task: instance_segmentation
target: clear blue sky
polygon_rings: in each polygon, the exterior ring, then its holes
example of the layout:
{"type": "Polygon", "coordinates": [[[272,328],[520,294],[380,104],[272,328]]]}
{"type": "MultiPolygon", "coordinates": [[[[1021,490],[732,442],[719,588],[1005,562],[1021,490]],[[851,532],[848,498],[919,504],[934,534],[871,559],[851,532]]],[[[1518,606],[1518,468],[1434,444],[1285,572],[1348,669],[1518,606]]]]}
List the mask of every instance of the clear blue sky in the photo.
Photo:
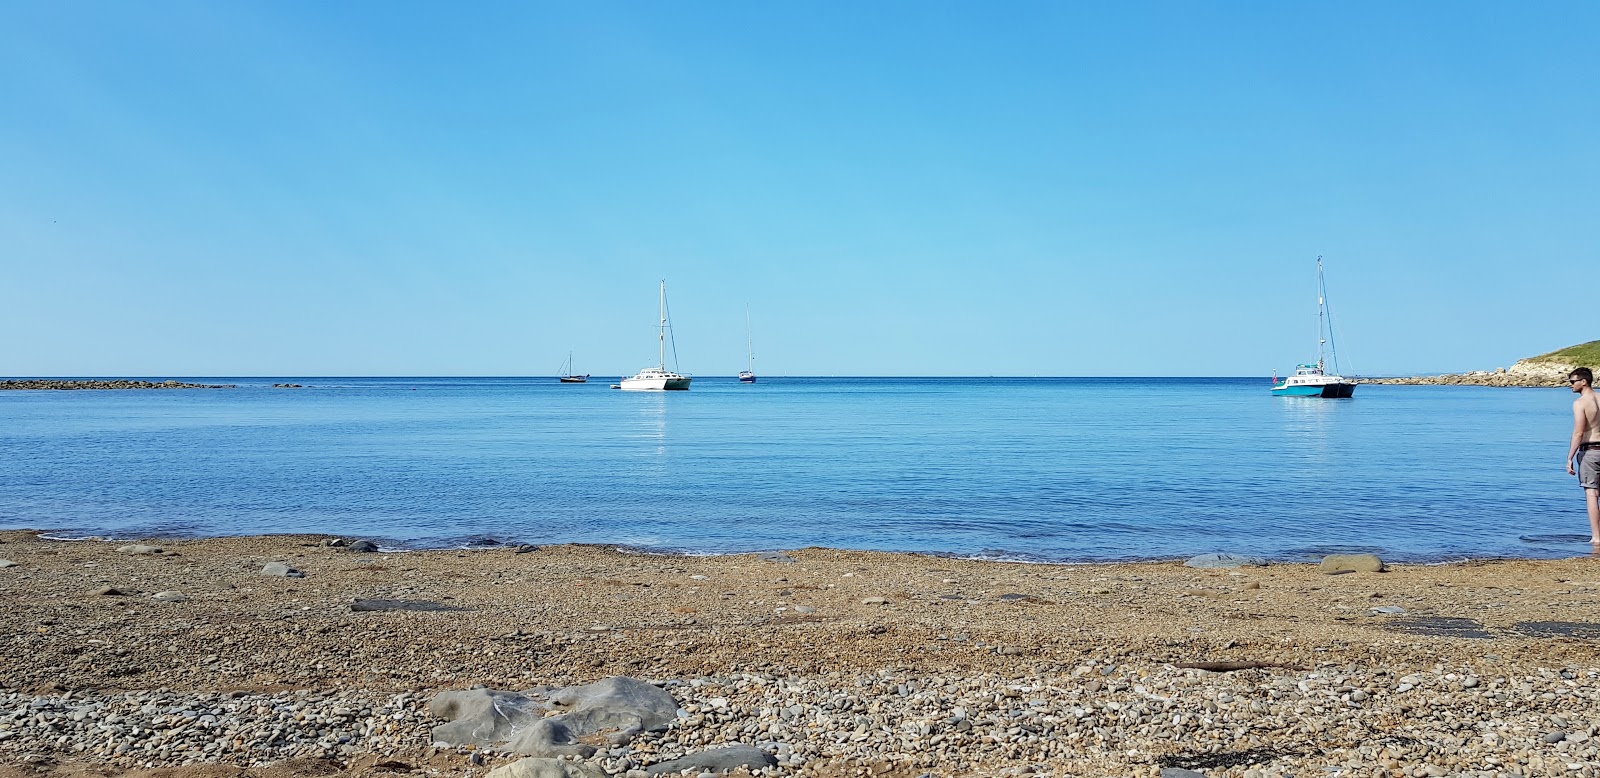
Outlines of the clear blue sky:
{"type": "Polygon", "coordinates": [[[744,366],[746,303],[753,319],[758,373],[779,375],[1268,375],[1315,353],[1314,257],[1324,255],[1343,366],[1368,375],[1487,368],[1600,335],[1600,4],[1589,2],[750,3],[98,2],[12,0],[0,6],[0,295],[8,335],[0,346],[0,375],[552,375],[571,349],[580,371],[614,376],[654,362],[657,281],[667,279],[682,370],[728,376],[744,366]]]}

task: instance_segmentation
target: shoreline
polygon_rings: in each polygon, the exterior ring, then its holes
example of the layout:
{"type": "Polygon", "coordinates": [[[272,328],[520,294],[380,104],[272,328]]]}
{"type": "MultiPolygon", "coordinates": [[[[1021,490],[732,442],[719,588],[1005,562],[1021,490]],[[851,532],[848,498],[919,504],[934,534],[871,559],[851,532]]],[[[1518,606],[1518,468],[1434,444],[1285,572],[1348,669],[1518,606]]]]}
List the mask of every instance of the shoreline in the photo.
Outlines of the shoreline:
{"type": "Polygon", "coordinates": [[[779,761],[762,775],[1022,775],[1155,775],[1162,767],[1188,767],[1210,777],[1321,774],[1331,768],[1361,775],[1594,775],[1600,762],[1600,623],[1600,567],[1590,558],[1391,565],[1389,572],[1324,575],[1312,563],[1197,570],[1173,561],[1048,565],[811,548],[766,555],[646,556],[594,545],[367,553],[326,546],[324,535],[274,535],[128,543],[43,540],[27,531],[0,531],[0,630],[13,662],[0,679],[0,764],[0,776],[87,776],[152,769],[164,776],[392,776],[398,763],[414,774],[482,776],[519,758],[499,746],[435,746],[429,700],[447,689],[569,686],[621,675],[653,683],[672,694],[685,711],[666,728],[578,761],[606,774],[632,775],[674,757],[733,742],[751,744],[779,761]],[[1243,662],[1243,670],[1213,672],[1178,664],[1243,662]],[[301,579],[262,574],[271,562],[303,571],[301,579]]]}
{"type": "MultiPolygon", "coordinates": [[[[1026,554],[982,556],[951,551],[809,546],[795,548],[771,547],[718,551],[650,547],[622,543],[578,541],[528,542],[519,539],[476,536],[437,543],[399,540],[375,535],[345,535],[297,532],[289,533],[217,535],[130,532],[123,534],[99,532],[15,527],[0,529],[0,533],[30,533],[46,541],[124,543],[148,541],[174,543],[232,539],[312,538],[343,542],[367,541],[378,545],[377,554],[399,554],[435,552],[487,552],[521,549],[533,550],[546,546],[568,546],[644,556],[677,557],[732,557],[800,550],[852,553],[870,553],[967,562],[1053,566],[1133,565],[1159,563],[1182,563],[1195,556],[1208,553],[1222,553],[1223,549],[1197,550],[1184,554],[1144,557],[1048,559],[1026,554]]],[[[1244,553],[1273,565],[1317,564],[1324,555],[1373,553],[1392,563],[1421,566],[1504,561],[1549,561],[1589,555],[1600,558],[1583,533],[1570,533],[1561,535],[1518,538],[1526,543],[1571,544],[1571,551],[1557,551],[1541,556],[1505,554],[1474,555],[1464,552],[1436,555],[1400,552],[1355,545],[1332,545],[1292,557],[1244,553]]]]}

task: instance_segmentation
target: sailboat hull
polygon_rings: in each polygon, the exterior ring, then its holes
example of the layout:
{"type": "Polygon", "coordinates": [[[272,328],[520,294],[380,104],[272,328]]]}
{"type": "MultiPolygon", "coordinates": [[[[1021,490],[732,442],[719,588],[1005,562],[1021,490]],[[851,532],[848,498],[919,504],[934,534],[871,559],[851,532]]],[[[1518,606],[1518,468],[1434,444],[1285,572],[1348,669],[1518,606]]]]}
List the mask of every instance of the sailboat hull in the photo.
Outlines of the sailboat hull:
{"type": "Polygon", "coordinates": [[[619,388],[623,390],[636,391],[659,391],[688,390],[692,379],[688,377],[665,378],[661,377],[652,377],[648,378],[626,378],[621,380],[619,388]]]}
{"type": "Polygon", "coordinates": [[[738,377],[738,381],[741,383],[756,383],[756,377],[753,373],[743,372],[738,377]]]}
{"type": "Polygon", "coordinates": [[[1274,386],[1270,393],[1274,396],[1313,397],[1333,399],[1345,399],[1353,397],[1354,383],[1341,382],[1316,385],[1298,385],[1288,386],[1282,385],[1274,386]]]}

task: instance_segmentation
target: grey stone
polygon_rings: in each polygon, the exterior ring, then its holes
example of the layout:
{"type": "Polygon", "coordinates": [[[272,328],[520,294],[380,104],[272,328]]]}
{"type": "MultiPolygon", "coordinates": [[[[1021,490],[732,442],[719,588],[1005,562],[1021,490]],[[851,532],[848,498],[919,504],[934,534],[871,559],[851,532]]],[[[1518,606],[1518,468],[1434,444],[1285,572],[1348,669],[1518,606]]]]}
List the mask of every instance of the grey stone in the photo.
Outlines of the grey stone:
{"type": "Polygon", "coordinates": [[[92,594],[100,596],[130,596],[138,593],[134,590],[125,588],[109,586],[105,586],[95,590],[92,594]]]}
{"type": "Polygon", "coordinates": [[[0,569],[2,569],[17,566],[17,563],[9,560],[0,559],[0,569]]]}
{"type": "Polygon", "coordinates": [[[134,555],[158,555],[164,553],[164,549],[159,547],[141,544],[132,544],[118,547],[116,552],[134,555]]]}
{"type": "Polygon", "coordinates": [[[176,591],[162,591],[153,595],[153,599],[163,602],[172,603],[184,602],[189,600],[188,596],[176,591]]]}
{"type": "Polygon", "coordinates": [[[1166,767],[1161,769],[1160,774],[1160,778],[1208,778],[1205,774],[1187,769],[1172,767],[1166,767]]]}
{"type": "Polygon", "coordinates": [[[786,564],[791,564],[796,563],[794,559],[786,554],[778,552],[763,552],[758,555],[758,559],[765,561],[786,564]]]}
{"type": "Polygon", "coordinates": [[[294,578],[303,578],[304,574],[285,563],[279,562],[268,562],[260,572],[261,575],[294,578]]]}
{"type": "Polygon", "coordinates": [[[1376,554],[1335,554],[1325,556],[1319,564],[1319,570],[1325,574],[1330,574],[1344,571],[1363,572],[1385,572],[1386,566],[1376,554]]]}
{"type": "Polygon", "coordinates": [[[888,600],[883,597],[869,597],[871,598],[866,598],[861,601],[864,605],[888,605],[888,600]]]}
{"type": "Polygon", "coordinates": [[[578,741],[580,736],[561,715],[536,720],[506,745],[513,752],[542,757],[573,756],[586,759],[596,753],[596,747],[578,741]]]}
{"type": "Polygon", "coordinates": [[[432,740],[453,745],[474,744],[484,746],[497,745],[511,738],[516,731],[541,718],[548,707],[526,696],[514,692],[478,688],[469,690],[440,692],[430,703],[429,710],[434,716],[448,722],[433,728],[432,740]]]}
{"type": "Polygon", "coordinates": [[[347,546],[348,550],[352,552],[363,553],[371,553],[376,552],[380,549],[377,544],[371,541],[365,540],[358,540],[351,543],[347,546]]]}
{"type": "Polygon", "coordinates": [[[1542,741],[1548,744],[1554,744],[1566,739],[1566,733],[1559,731],[1551,731],[1543,734],[1542,741]]]}
{"type": "Polygon", "coordinates": [[[639,735],[642,731],[636,728],[627,728],[606,735],[606,739],[609,744],[613,746],[621,746],[629,744],[633,739],[639,735]]]}
{"type": "Polygon", "coordinates": [[[429,706],[434,715],[449,722],[433,729],[433,741],[456,745],[473,744],[491,746],[503,743],[512,751],[536,757],[575,756],[588,759],[596,749],[578,739],[607,731],[630,734],[663,728],[676,717],[679,704],[669,693],[653,685],[625,677],[612,677],[587,685],[554,690],[544,694],[549,704],[533,698],[540,692],[525,694],[479,688],[470,690],[440,693],[429,706]]]}
{"type": "Polygon", "coordinates": [[[1405,609],[1399,606],[1378,606],[1370,609],[1370,613],[1381,615],[1397,615],[1405,613],[1405,609]]]}
{"type": "Polygon", "coordinates": [[[550,758],[527,757],[511,763],[495,768],[489,772],[487,778],[606,778],[605,772],[593,764],[566,761],[550,758]]]}
{"type": "Polygon", "coordinates": [[[1183,564],[1187,567],[1196,568],[1237,568],[1243,566],[1267,566],[1267,561],[1263,558],[1226,553],[1208,553],[1192,557],[1183,564]]]}
{"type": "Polygon", "coordinates": [[[679,704],[668,692],[651,684],[626,677],[616,676],[589,684],[557,690],[549,696],[553,702],[567,711],[556,718],[564,719],[580,736],[606,729],[623,729],[635,727],[648,732],[663,727],[675,719],[679,704]]]}
{"type": "Polygon", "coordinates": [[[736,744],[727,747],[714,749],[686,755],[682,758],[656,764],[648,769],[648,775],[674,774],[690,768],[719,773],[725,773],[744,766],[752,771],[777,765],[777,759],[755,747],[742,744],[736,744]]]}
{"type": "Polygon", "coordinates": [[[793,611],[798,614],[802,614],[802,615],[815,613],[816,609],[815,607],[804,605],[797,605],[793,607],[793,611]]]}
{"type": "Polygon", "coordinates": [[[514,554],[519,554],[530,553],[539,550],[540,546],[528,544],[520,544],[514,550],[514,554]]]}

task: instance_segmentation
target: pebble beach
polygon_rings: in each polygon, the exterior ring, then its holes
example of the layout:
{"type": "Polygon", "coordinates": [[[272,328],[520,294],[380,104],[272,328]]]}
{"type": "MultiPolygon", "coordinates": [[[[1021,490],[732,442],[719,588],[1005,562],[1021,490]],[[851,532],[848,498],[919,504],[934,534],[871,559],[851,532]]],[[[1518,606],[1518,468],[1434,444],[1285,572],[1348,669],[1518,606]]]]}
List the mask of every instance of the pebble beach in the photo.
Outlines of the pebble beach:
{"type": "Polygon", "coordinates": [[[437,696],[448,691],[554,689],[623,676],[665,690],[678,706],[668,724],[624,737],[591,737],[591,754],[550,760],[539,774],[649,776],[673,760],[732,745],[755,748],[769,762],[733,769],[733,775],[898,776],[1597,776],[1600,768],[1600,559],[1470,561],[1331,575],[1308,563],[1196,570],[1180,560],[1121,564],[1039,565],[813,548],[724,556],[652,556],[603,546],[498,547],[385,553],[325,536],[65,541],[16,530],[0,534],[0,626],[6,640],[0,688],[0,776],[252,776],[506,775],[525,756],[494,744],[440,742],[437,696]]]}

